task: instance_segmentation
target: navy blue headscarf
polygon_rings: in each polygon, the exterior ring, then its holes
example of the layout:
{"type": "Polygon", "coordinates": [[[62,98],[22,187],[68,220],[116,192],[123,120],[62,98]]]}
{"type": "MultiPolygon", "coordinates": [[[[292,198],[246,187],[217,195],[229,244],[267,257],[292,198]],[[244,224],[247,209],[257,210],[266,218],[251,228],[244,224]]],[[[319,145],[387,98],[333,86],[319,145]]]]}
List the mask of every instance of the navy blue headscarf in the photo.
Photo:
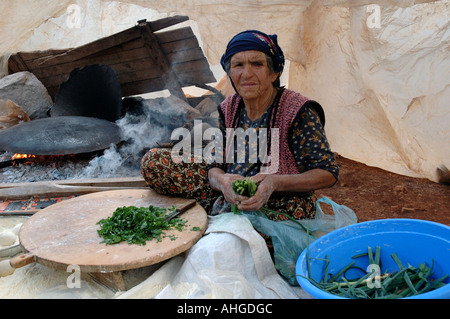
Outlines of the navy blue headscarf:
{"type": "Polygon", "coordinates": [[[228,59],[235,54],[239,52],[251,50],[255,50],[263,52],[272,58],[274,69],[275,72],[279,73],[283,72],[285,60],[283,53],[277,42],[277,35],[268,35],[260,31],[254,30],[247,30],[239,33],[231,39],[227,46],[226,50],[221,59],[221,65],[226,72],[225,66],[228,59]]]}

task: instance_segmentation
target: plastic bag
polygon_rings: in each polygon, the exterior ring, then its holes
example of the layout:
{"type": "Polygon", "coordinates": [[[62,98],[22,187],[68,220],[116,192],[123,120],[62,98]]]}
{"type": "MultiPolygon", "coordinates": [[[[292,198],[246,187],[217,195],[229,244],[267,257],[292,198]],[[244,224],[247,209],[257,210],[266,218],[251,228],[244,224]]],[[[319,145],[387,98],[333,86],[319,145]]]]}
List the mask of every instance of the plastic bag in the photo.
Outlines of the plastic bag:
{"type": "Polygon", "coordinates": [[[356,223],[357,219],[356,215],[353,210],[346,206],[338,204],[326,197],[322,197],[316,201],[316,213],[314,219],[297,220],[297,223],[291,220],[279,221],[270,220],[262,211],[250,212],[244,212],[244,216],[248,218],[257,231],[271,237],[274,250],[274,259],[275,267],[286,280],[292,285],[298,285],[295,270],[297,260],[301,253],[306,247],[308,242],[307,233],[298,223],[309,229],[311,235],[309,239],[309,244],[318,237],[339,228],[356,223]],[[329,204],[333,209],[334,215],[325,214],[320,205],[322,203],[329,204]]]}

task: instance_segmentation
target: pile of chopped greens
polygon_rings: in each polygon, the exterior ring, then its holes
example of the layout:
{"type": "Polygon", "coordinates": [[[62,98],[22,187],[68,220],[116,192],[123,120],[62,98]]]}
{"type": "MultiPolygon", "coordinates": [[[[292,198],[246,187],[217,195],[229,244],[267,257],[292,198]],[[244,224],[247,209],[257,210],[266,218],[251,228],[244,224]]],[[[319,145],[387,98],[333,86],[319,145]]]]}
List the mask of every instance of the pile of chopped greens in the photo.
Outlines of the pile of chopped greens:
{"type": "Polygon", "coordinates": [[[175,206],[169,209],[157,207],[151,205],[147,207],[126,206],[117,208],[110,217],[101,220],[96,224],[102,226],[98,231],[99,236],[103,238],[102,243],[109,245],[126,241],[130,244],[134,244],[145,245],[147,241],[155,239],[159,242],[165,237],[169,237],[171,240],[175,240],[176,236],[166,236],[164,231],[175,229],[181,232],[186,225],[187,221],[180,218],[174,218],[165,222],[164,220],[167,216],[175,211],[175,206]]]}

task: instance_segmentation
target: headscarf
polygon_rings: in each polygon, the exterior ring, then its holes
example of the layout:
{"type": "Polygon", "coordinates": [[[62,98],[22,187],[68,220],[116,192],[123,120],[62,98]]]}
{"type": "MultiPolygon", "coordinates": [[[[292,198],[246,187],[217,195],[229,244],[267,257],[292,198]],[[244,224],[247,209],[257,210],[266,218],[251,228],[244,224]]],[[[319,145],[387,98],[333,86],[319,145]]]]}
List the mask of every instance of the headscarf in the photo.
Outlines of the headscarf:
{"type": "Polygon", "coordinates": [[[272,58],[273,61],[274,71],[278,73],[282,73],[285,61],[284,55],[277,42],[277,35],[268,35],[260,31],[254,30],[249,30],[236,34],[230,41],[227,46],[226,50],[221,59],[221,65],[226,72],[225,66],[228,59],[233,55],[239,52],[250,50],[255,50],[263,52],[272,58]]]}

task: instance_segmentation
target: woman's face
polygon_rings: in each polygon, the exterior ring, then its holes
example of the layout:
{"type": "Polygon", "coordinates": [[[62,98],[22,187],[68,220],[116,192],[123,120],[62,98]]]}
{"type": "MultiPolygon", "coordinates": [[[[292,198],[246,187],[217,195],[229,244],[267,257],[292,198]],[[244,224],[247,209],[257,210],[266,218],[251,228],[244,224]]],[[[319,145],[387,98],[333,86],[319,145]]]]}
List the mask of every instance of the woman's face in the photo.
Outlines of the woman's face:
{"type": "Polygon", "coordinates": [[[243,99],[248,101],[257,99],[263,97],[268,94],[272,94],[273,85],[272,84],[278,77],[278,73],[271,72],[267,64],[267,60],[266,55],[262,52],[254,50],[244,51],[235,54],[231,57],[230,66],[230,76],[239,94],[243,99]]]}

